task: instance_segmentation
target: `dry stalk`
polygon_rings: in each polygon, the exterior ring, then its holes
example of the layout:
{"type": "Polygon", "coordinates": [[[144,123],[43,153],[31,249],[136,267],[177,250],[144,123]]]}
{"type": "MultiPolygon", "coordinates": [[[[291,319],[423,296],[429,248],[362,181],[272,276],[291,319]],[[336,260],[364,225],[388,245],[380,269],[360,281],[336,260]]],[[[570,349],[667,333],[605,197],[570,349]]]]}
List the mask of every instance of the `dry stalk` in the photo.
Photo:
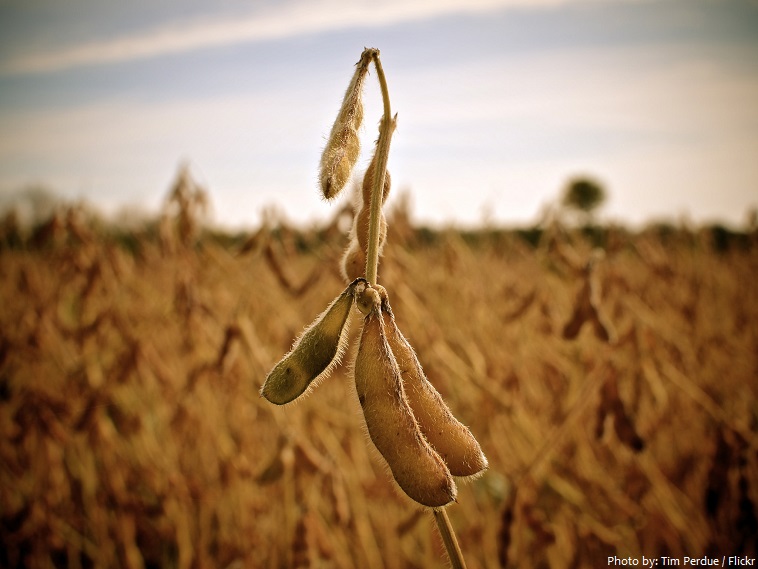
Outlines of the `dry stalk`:
{"type": "Polygon", "coordinates": [[[440,532],[442,539],[451,562],[452,569],[466,569],[466,564],[455,534],[445,508],[433,509],[434,517],[440,532]]]}

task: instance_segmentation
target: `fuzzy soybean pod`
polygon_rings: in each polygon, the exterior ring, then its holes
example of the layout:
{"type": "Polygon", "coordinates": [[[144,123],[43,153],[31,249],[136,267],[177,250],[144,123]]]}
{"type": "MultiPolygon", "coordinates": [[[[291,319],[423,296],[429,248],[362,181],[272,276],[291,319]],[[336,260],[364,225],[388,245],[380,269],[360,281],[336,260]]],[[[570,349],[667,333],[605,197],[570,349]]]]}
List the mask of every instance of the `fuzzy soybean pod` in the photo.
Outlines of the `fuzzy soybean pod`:
{"type": "Polygon", "coordinates": [[[435,508],[444,506],[455,500],[457,491],[454,480],[444,462],[422,435],[412,412],[405,398],[400,372],[386,339],[377,297],[376,305],[365,318],[354,368],[356,388],[370,438],[387,463],[395,480],[403,491],[411,498],[422,505],[435,508]]]}
{"type": "Polygon", "coordinates": [[[411,345],[402,334],[398,327],[385,293],[382,300],[382,314],[388,342],[399,367],[407,400],[417,421],[422,434],[442,458],[454,476],[465,477],[482,473],[488,466],[488,462],[478,442],[468,428],[456,419],[438,392],[428,380],[411,345]]]}
{"type": "Polygon", "coordinates": [[[332,199],[338,195],[345,186],[359,157],[360,149],[360,140],[358,134],[363,118],[362,90],[368,67],[377,50],[373,49],[365,49],[362,55],[350,84],[346,92],[336,120],[333,126],[326,145],[322,153],[320,165],[320,181],[322,194],[327,199],[332,199]]]}
{"type": "MultiPolygon", "coordinates": [[[[355,215],[350,234],[350,241],[343,255],[341,262],[341,273],[347,282],[360,275],[366,275],[366,251],[368,250],[370,218],[371,214],[370,205],[376,159],[375,154],[365,174],[361,187],[357,189],[354,199],[355,215]]],[[[379,219],[379,240],[378,253],[381,254],[387,236],[387,224],[384,214],[380,212],[379,219]]],[[[386,171],[385,176],[382,203],[386,200],[391,184],[390,174],[386,171]]]]}
{"type": "Polygon", "coordinates": [[[312,383],[327,377],[333,368],[340,360],[345,350],[348,334],[347,328],[348,316],[354,300],[353,291],[357,283],[364,279],[355,279],[301,335],[294,343],[292,349],[274,367],[268,375],[261,389],[261,395],[271,402],[280,405],[291,402],[305,392],[312,383]]]}
{"type": "Polygon", "coordinates": [[[351,241],[343,254],[340,265],[341,274],[348,283],[357,276],[365,274],[366,264],[366,256],[364,250],[361,249],[358,241],[354,239],[351,241]]]}

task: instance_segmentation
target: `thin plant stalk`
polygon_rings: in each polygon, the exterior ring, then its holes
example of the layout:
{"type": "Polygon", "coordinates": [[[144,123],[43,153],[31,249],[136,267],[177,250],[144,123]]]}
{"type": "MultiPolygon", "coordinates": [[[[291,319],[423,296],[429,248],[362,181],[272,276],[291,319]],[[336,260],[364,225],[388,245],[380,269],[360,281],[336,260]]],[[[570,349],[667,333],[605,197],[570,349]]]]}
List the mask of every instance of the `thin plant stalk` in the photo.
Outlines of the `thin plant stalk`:
{"type": "MultiPolygon", "coordinates": [[[[376,166],[371,194],[369,228],[369,238],[366,256],[366,279],[372,286],[377,284],[380,231],[380,223],[383,191],[390,144],[395,125],[395,119],[391,117],[391,111],[389,93],[378,50],[374,50],[372,55],[382,95],[384,109],[376,151],[376,166]]],[[[445,509],[433,509],[432,511],[453,569],[466,569],[464,558],[453,529],[445,509]]]]}
{"type": "Polygon", "coordinates": [[[448,516],[444,507],[439,509],[434,509],[433,512],[439,531],[446,549],[453,569],[466,569],[466,565],[459,545],[448,516]]]}
{"type": "Polygon", "coordinates": [[[391,117],[391,111],[389,93],[378,50],[374,50],[373,58],[382,94],[384,113],[381,120],[380,131],[376,151],[376,165],[371,196],[369,227],[369,240],[366,255],[366,280],[373,285],[377,284],[380,231],[380,221],[384,183],[391,139],[394,128],[394,121],[391,117]]]}

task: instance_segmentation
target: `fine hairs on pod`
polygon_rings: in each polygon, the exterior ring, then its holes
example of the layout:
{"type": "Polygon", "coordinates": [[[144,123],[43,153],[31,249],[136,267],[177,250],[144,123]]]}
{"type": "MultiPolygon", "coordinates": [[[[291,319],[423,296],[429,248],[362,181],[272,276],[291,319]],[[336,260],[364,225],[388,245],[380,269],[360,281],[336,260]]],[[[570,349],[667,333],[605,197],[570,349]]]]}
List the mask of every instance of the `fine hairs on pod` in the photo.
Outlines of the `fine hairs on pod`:
{"type": "Polygon", "coordinates": [[[360,310],[368,309],[364,322],[354,368],[356,388],[369,436],[387,463],[396,482],[407,495],[422,505],[435,508],[444,506],[455,500],[457,489],[448,467],[423,436],[405,396],[399,368],[386,337],[384,321],[381,316],[380,299],[375,289],[365,288],[358,303],[360,310]]]}
{"type": "Polygon", "coordinates": [[[348,333],[348,318],[354,299],[353,291],[357,283],[364,279],[355,279],[300,336],[294,343],[292,348],[274,367],[268,375],[259,393],[270,402],[281,405],[291,402],[305,392],[311,384],[328,376],[332,369],[340,360],[346,348],[348,333]]]}

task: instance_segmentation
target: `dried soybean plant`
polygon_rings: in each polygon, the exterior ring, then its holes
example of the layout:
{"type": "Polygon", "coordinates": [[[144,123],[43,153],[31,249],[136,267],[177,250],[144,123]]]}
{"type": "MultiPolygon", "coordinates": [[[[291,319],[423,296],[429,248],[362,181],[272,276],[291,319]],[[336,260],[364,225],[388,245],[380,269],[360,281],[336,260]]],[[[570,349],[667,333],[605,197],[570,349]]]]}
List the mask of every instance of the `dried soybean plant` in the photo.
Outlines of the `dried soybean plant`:
{"type": "Polygon", "coordinates": [[[356,358],[352,368],[356,389],[370,439],[382,455],[399,487],[416,502],[432,510],[453,567],[465,567],[463,557],[444,508],[457,499],[456,477],[473,477],[488,468],[487,460],[471,431],[454,417],[440,395],[426,377],[413,349],[397,326],[386,289],[377,283],[378,261],[387,235],[387,224],[382,209],[390,188],[390,178],[386,168],[391,139],[397,120],[391,114],[388,89],[377,49],[364,49],[322,155],[320,170],[321,191],[327,200],[336,197],[346,186],[360,154],[359,130],[363,120],[362,90],[369,67],[373,61],[381,89],[384,109],[374,153],[361,185],[349,243],[342,260],[342,273],[349,285],[301,335],[290,350],[268,374],[260,393],[270,402],[281,405],[291,402],[325,378],[339,364],[346,349],[348,321],[353,305],[364,315],[356,358]]]}

